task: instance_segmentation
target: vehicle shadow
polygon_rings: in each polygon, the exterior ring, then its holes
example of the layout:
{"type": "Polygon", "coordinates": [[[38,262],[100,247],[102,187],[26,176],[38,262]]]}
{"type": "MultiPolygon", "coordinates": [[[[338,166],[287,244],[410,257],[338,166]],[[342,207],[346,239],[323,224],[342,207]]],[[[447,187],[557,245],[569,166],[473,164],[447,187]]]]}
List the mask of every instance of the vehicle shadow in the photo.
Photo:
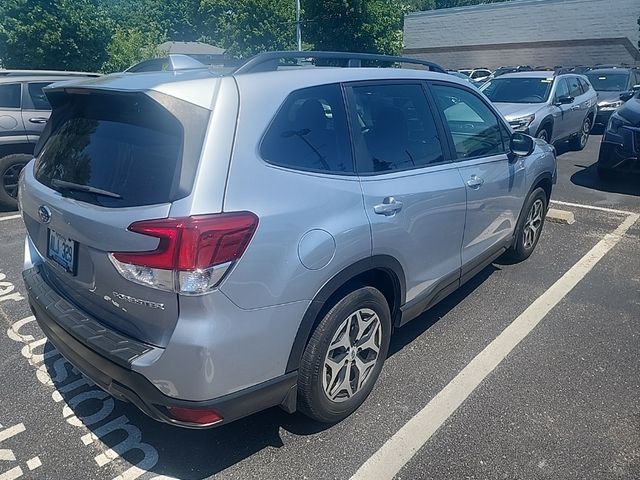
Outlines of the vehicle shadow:
{"type": "Polygon", "coordinates": [[[597,172],[597,162],[594,162],[591,166],[577,165],[574,166],[584,168],[573,174],[570,179],[573,184],[579,186],[604,192],[640,196],[640,175],[616,174],[612,175],[611,178],[604,179],[600,178],[597,172]]]}
{"type": "MultiPolygon", "coordinates": [[[[186,480],[202,479],[218,473],[240,462],[265,449],[284,447],[281,430],[298,435],[312,435],[332,427],[311,420],[299,413],[291,415],[276,407],[255,414],[227,425],[207,430],[191,430],[160,423],[148,417],[131,404],[120,401],[103,392],[99,387],[86,383],[83,376],[57,354],[53,345],[47,341],[44,354],[46,370],[54,386],[67,406],[62,412],[68,423],[79,426],[78,435],[86,445],[94,442],[87,439],[86,427],[107,447],[93,448],[87,447],[87,455],[95,455],[100,450],[111,449],[129,464],[151,472],[151,480],[156,476],[165,480],[163,476],[186,480]]],[[[416,319],[397,331],[392,339],[389,356],[394,355],[425,332],[462,301],[495,272],[500,268],[491,264],[462,287],[416,319]]],[[[106,466],[104,454],[94,457],[97,464],[106,466]]]]}
{"type": "Polygon", "coordinates": [[[392,338],[388,356],[390,357],[397,353],[410,344],[434,325],[443,317],[464,300],[494,273],[501,269],[495,264],[491,264],[484,269],[461,287],[434,306],[404,326],[396,330],[392,338]]]}
{"type": "Polygon", "coordinates": [[[96,438],[89,441],[85,427],[106,446],[95,449],[90,445],[85,447],[89,460],[94,455],[96,464],[110,470],[102,472],[105,477],[113,470],[107,465],[120,460],[105,459],[99,452],[111,449],[129,465],[123,464],[124,470],[136,466],[151,473],[143,478],[162,480],[173,478],[186,480],[207,478],[265,449],[282,447],[281,429],[299,435],[311,435],[322,431],[332,426],[312,421],[299,413],[291,415],[276,407],[255,414],[227,425],[207,430],[191,430],[160,423],[148,417],[131,404],[120,401],[103,392],[95,385],[85,383],[82,376],[60,357],[51,343],[47,341],[45,348],[45,368],[66,406],[60,419],[64,416],[68,423],[78,426],[77,434],[84,444],[96,442],[96,438]],[[81,385],[71,390],[75,383],[81,385]]]}

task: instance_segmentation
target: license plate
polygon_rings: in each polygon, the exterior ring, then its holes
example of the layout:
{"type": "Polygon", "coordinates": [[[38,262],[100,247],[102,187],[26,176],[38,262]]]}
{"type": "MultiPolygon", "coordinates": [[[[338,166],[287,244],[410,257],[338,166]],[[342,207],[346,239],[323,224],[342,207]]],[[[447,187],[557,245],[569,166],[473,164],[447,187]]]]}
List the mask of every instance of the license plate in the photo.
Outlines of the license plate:
{"type": "Polygon", "coordinates": [[[53,230],[49,229],[48,244],[47,253],[48,257],[70,273],[75,274],[76,261],[76,242],[59,234],[53,230]]]}

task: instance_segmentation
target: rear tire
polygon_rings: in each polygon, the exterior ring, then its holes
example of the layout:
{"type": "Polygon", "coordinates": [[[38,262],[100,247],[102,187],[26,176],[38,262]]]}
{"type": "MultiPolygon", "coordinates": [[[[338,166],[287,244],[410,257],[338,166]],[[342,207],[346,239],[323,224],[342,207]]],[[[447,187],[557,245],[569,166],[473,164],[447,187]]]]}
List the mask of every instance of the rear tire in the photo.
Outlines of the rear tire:
{"type": "Polygon", "coordinates": [[[14,209],[18,208],[17,196],[18,190],[18,181],[19,175],[22,169],[33,157],[27,154],[11,154],[0,159],[0,206],[14,209]]]}
{"type": "Polygon", "coordinates": [[[547,198],[546,193],[542,188],[538,187],[529,195],[522,210],[515,233],[515,237],[512,246],[507,253],[508,257],[517,262],[526,260],[533,252],[539,240],[545,221],[547,210],[547,198]]]}
{"type": "Polygon", "coordinates": [[[302,356],[298,378],[298,405],[301,412],[313,419],[325,423],[336,423],[347,417],[361,405],[371,392],[379,375],[388,352],[391,332],[391,317],[388,304],[381,292],[372,287],[362,287],[348,294],[335,304],[323,318],[313,333],[302,356]]]}
{"type": "Polygon", "coordinates": [[[584,120],[580,131],[578,132],[578,136],[571,141],[570,145],[573,151],[581,151],[586,147],[592,127],[592,121],[590,116],[587,116],[584,120]]]}

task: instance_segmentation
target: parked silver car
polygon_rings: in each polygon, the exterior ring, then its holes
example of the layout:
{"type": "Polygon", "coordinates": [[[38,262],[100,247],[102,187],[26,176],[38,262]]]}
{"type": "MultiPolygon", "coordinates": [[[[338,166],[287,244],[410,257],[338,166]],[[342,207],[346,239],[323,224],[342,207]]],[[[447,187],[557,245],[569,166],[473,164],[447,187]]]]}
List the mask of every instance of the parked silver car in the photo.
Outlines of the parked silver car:
{"type": "Polygon", "coordinates": [[[16,200],[19,174],[21,170],[33,157],[34,148],[50,114],[50,105],[42,89],[53,82],[99,75],[81,72],[46,71],[28,70],[0,70],[0,207],[17,208],[16,200]]]}
{"type": "Polygon", "coordinates": [[[31,307],[45,335],[73,365],[118,399],[128,400],[156,420],[196,428],[222,424],[276,404],[291,412],[298,409],[316,420],[335,423],[352,413],[371,392],[384,363],[393,331],[421,314],[506,252],[518,261],[530,256],[540,237],[557,169],[553,148],[522,133],[513,133],[500,114],[477,90],[431,63],[408,59],[423,69],[358,68],[362,60],[390,65],[396,57],[310,52],[259,54],[231,74],[216,75],[207,69],[137,74],[118,74],[46,90],[54,110],[34,159],[23,171],[19,196],[27,232],[23,274],[31,307]],[[352,68],[309,68],[311,57],[335,65],[341,62],[352,68]],[[305,68],[293,69],[297,59],[305,68]]]}
{"type": "Polygon", "coordinates": [[[482,86],[481,90],[496,106],[515,130],[531,134],[552,144],[569,140],[575,150],[581,150],[586,146],[597,111],[597,94],[585,76],[574,74],[557,74],[547,71],[538,72],[522,72],[506,74],[491,80],[482,86]]]}

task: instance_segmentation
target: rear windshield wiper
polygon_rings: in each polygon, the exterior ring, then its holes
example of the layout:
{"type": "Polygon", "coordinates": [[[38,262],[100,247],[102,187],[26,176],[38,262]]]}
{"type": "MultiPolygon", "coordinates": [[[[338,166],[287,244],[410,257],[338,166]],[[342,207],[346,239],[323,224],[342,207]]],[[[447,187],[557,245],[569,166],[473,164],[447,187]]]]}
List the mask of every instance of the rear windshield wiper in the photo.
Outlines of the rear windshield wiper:
{"type": "Polygon", "coordinates": [[[63,190],[72,191],[83,192],[90,193],[95,195],[108,197],[117,199],[121,199],[123,197],[116,193],[93,187],[86,185],[78,184],[57,179],[53,179],[51,182],[52,186],[63,190]]]}

